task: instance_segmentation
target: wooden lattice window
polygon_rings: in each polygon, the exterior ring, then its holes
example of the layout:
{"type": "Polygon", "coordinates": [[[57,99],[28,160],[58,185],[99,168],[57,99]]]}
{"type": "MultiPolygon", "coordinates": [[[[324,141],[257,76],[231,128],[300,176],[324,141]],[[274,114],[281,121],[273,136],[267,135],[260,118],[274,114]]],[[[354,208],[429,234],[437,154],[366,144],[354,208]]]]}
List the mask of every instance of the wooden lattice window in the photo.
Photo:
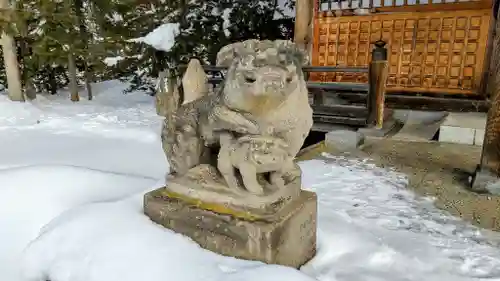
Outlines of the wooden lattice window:
{"type": "Polygon", "coordinates": [[[491,5],[491,0],[317,0],[317,11],[321,13],[324,12],[344,10],[366,9],[371,10],[379,8],[393,8],[418,7],[436,7],[438,10],[444,4],[454,4],[467,3],[479,6],[485,6],[491,5]]]}
{"type": "MultiPolygon", "coordinates": [[[[452,13],[432,12],[379,14],[375,16],[325,17],[317,20],[313,54],[313,65],[324,66],[367,66],[371,60],[372,43],[381,39],[387,43],[389,68],[387,87],[388,91],[397,90],[424,92],[441,92],[466,94],[477,93],[480,89],[484,68],[485,56],[492,13],[488,10],[476,10],[474,11],[457,11],[452,13]]],[[[312,78],[320,81],[357,82],[367,82],[367,77],[360,74],[338,73],[320,73],[312,78]]]]}

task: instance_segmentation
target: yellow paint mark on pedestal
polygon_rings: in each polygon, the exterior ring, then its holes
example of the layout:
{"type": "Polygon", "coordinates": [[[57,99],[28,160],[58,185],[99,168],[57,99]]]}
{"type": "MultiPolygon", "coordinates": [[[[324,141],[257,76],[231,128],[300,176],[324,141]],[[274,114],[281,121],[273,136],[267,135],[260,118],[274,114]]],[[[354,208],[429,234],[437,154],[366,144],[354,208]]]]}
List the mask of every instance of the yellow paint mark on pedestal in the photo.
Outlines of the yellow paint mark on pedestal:
{"type": "Polygon", "coordinates": [[[214,203],[204,202],[198,199],[196,199],[174,192],[168,190],[168,189],[164,188],[161,192],[163,196],[182,201],[186,203],[194,206],[198,208],[214,212],[220,214],[229,215],[234,217],[240,219],[248,221],[252,221],[263,220],[260,216],[253,214],[249,212],[241,211],[234,210],[226,206],[214,203]]]}

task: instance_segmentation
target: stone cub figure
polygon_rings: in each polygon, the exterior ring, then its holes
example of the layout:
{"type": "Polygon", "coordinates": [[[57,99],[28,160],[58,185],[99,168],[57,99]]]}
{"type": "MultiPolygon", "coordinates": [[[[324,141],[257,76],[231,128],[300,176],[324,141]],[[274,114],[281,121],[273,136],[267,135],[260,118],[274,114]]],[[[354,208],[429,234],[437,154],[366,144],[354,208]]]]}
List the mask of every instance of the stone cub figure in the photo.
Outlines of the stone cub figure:
{"type": "Polygon", "coordinates": [[[287,152],[288,144],[284,141],[278,138],[267,136],[251,135],[243,136],[237,139],[233,139],[229,134],[223,134],[220,139],[221,145],[218,157],[218,169],[223,176],[230,188],[239,188],[238,181],[235,172],[235,167],[239,172],[243,182],[243,187],[248,191],[254,194],[259,195],[264,194],[264,188],[258,181],[259,176],[265,173],[269,173],[270,186],[276,188],[285,188],[285,183],[284,178],[285,174],[292,171],[295,167],[293,160],[287,152]]]}

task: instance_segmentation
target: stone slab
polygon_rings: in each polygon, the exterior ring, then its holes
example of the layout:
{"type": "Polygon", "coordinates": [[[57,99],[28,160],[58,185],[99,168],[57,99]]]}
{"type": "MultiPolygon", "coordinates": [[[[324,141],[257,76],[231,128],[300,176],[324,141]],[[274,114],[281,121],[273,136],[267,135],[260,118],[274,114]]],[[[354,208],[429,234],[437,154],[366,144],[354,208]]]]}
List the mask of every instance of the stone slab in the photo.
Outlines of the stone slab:
{"type": "Polygon", "coordinates": [[[444,112],[420,111],[409,110],[405,111],[395,111],[393,117],[401,122],[405,118],[403,127],[392,137],[392,139],[412,142],[424,142],[431,141],[439,130],[441,125],[444,121],[448,113],[444,112]]]}
{"type": "Polygon", "coordinates": [[[406,125],[411,124],[431,124],[444,121],[448,114],[447,112],[435,111],[411,110],[394,110],[392,117],[396,120],[406,125]]]}
{"type": "Polygon", "coordinates": [[[483,145],[484,140],[485,130],[483,129],[477,129],[475,130],[474,145],[481,146],[483,145]]]}
{"type": "Polygon", "coordinates": [[[487,114],[485,113],[466,112],[468,113],[450,113],[446,118],[442,126],[458,127],[476,129],[485,129],[487,114]]]}
{"type": "Polygon", "coordinates": [[[356,131],[348,130],[337,130],[329,132],[325,135],[325,142],[327,146],[331,146],[339,150],[349,150],[356,149],[359,145],[363,143],[364,137],[362,133],[356,131]]]}
{"type": "Polygon", "coordinates": [[[439,137],[439,142],[453,143],[473,145],[475,136],[475,129],[471,128],[458,127],[450,126],[446,126],[442,125],[440,128],[439,137]]]}
{"type": "Polygon", "coordinates": [[[315,123],[312,128],[311,130],[314,131],[327,133],[331,131],[340,130],[349,130],[356,131],[357,129],[357,127],[349,126],[350,125],[335,124],[319,123],[315,123]]]}
{"type": "Polygon", "coordinates": [[[366,137],[376,137],[374,138],[386,137],[392,135],[396,132],[400,130],[402,128],[403,124],[395,119],[394,120],[391,115],[391,118],[387,118],[384,122],[382,128],[378,129],[379,128],[371,127],[361,128],[357,131],[361,133],[366,137]]]}
{"type": "Polygon", "coordinates": [[[419,125],[405,124],[403,128],[392,137],[392,139],[405,141],[412,142],[423,142],[432,141],[434,137],[439,129],[439,124],[429,125],[419,125]]]}
{"type": "Polygon", "coordinates": [[[368,128],[361,128],[357,131],[367,137],[379,137],[377,138],[384,137],[387,133],[387,131],[382,129],[379,129],[371,127],[366,127],[368,128]]]}
{"type": "Polygon", "coordinates": [[[486,113],[450,113],[446,118],[440,128],[440,141],[442,142],[466,144],[481,146],[483,142],[485,126],[486,124],[486,113]]]}
{"type": "Polygon", "coordinates": [[[286,205],[271,218],[261,219],[255,216],[243,216],[222,214],[206,210],[187,202],[177,199],[165,197],[162,192],[162,188],[146,194],[144,198],[144,213],[153,221],[167,228],[191,238],[202,247],[225,256],[230,256],[243,259],[260,261],[270,264],[276,264],[298,268],[310,260],[316,254],[317,198],[315,193],[307,191],[301,191],[300,196],[286,205]]]}

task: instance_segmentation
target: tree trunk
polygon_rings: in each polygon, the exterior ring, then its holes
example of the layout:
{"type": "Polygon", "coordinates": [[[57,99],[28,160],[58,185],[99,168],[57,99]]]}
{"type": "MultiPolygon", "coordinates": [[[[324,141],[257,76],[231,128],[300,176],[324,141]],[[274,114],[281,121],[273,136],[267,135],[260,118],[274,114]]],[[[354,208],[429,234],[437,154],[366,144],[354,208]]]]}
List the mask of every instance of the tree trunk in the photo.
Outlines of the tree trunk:
{"type": "Polygon", "coordinates": [[[88,100],[92,100],[93,96],[92,95],[90,76],[87,60],[91,57],[88,53],[88,49],[89,39],[87,27],[84,20],[84,16],[82,12],[83,6],[83,0],[74,0],[74,7],[75,13],[77,17],[81,37],[83,41],[84,47],[84,55],[87,57],[83,59],[84,74],[85,84],[88,96],[88,100]]]}
{"type": "MultiPolygon", "coordinates": [[[[14,38],[10,35],[3,31],[1,37],[1,45],[2,43],[4,61],[6,74],[7,78],[8,94],[9,98],[13,101],[26,101],[23,94],[18,61],[17,56],[15,43],[14,38]]],[[[0,0],[0,8],[6,9],[10,8],[9,0],[0,0]]]]}
{"type": "Polygon", "coordinates": [[[71,101],[75,101],[73,102],[79,101],[79,96],[77,82],[77,70],[75,61],[75,57],[73,53],[73,49],[71,46],[70,49],[68,53],[68,66],[70,85],[69,89],[70,91],[71,97],[71,101]]]}
{"type": "Polygon", "coordinates": [[[90,2],[89,5],[89,10],[91,11],[88,11],[89,17],[93,20],[93,24],[91,26],[91,32],[98,35],[98,36],[102,37],[103,33],[102,32],[101,26],[103,23],[102,18],[102,14],[99,14],[99,11],[97,11],[94,2],[90,2]]]}
{"type": "Polygon", "coordinates": [[[299,46],[305,50],[308,50],[308,45],[311,39],[310,28],[312,17],[313,1],[309,0],[296,0],[295,8],[296,12],[294,32],[294,42],[299,46]]]}
{"type": "Polygon", "coordinates": [[[88,100],[92,100],[93,98],[93,94],[92,90],[91,83],[93,79],[92,78],[92,74],[88,71],[87,66],[88,65],[85,65],[86,69],[85,70],[85,82],[88,96],[88,100]]]}
{"type": "Polygon", "coordinates": [[[55,76],[56,69],[52,67],[48,67],[47,69],[48,73],[48,80],[46,86],[51,95],[53,95],[57,94],[57,90],[58,90],[57,86],[56,75],[55,76]]]}
{"type": "Polygon", "coordinates": [[[31,78],[27,78],[25,81],[25,93],[26,97],[30,100],[35,100],[37,95],[35,87],[32,82],[31,78]]]}
{"type": "Polygon", "coordinates": [[[22,70],[22,79],[24,83],[24,92],[27,99],[32,100],[36,99],[36,90],[33,84],[30,71],[29,70],[26,63],[26,58],[30,56],[29,47],[28,43],[25,39],[21,41],[21,49],[20,53],[21,53],[23,69],[22,70]]]}
{"type": "Polygon", "coordinates": [[[500,10],[497,13],[497,19],[495,23],[495,29],[494,27],[492,38],[493,38],[491,55],[489,57],[489,67],[487,84],[486,89],[486,93],[491,100],[495,100],[494,94],[495,95],[497,94],[500,83],[500,56],[499,58],[500,52],[500,22],[499,18],[500,10]]]}
{"type": "Polygon", "coordinates": [[[498,57],[500,53],[500,22],[498,18],[500,13],[500,6],[497,10],[497,17],[496,24],[493,36],[493,50],[490,59],[490,68],[487,91],[490,96],[491,104],[488,111],[482,148],[481,160],[472,181],[472,189],[481,192],[488,191],[497,195],[500,190],[489,190],[490,186],[496,186],[491,184],[500,182],[500,68],[498,65],[499,61],[498,57]]]}

